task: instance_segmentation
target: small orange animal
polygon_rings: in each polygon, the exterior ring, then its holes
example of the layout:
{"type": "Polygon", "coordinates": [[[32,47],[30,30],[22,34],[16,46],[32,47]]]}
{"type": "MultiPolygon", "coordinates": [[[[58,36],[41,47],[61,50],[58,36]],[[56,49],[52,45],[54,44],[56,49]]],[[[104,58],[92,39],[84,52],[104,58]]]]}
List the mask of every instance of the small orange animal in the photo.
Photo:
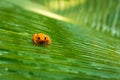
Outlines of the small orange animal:
{"type": "Polygon", "coordinates": [[[37,34],[34,34],[33,37],[33,42],[36,44],[45,44],[43,43],[47,44],[50,44],[51,42],[51,40],[48,35],[41,33],[37,34]]]}

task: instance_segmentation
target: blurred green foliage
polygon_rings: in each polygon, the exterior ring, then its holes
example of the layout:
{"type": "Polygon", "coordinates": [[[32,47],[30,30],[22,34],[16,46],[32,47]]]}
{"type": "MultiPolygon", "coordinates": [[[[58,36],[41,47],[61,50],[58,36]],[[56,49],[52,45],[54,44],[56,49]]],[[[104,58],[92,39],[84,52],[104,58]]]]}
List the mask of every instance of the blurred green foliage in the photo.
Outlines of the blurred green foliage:
{"type": "Polygon", "coordinates": [[[120,14],[119,16],[120,10],[120,0],[62,0],[24,0],[0,0],[0,80],[58,80],[120,80],[120,43],[119,38],[120,14]],[[33,34],[37,33],[41,33],[41,32],[49,35],[52,41],[52,45],[47,45],[43,47],[41,46],[35,46],[32,42],[32,38],[33,34]],[[46,10],[47,12],[43,11],[46,10]],[[52,13],[57,13],[55,14],[52,13]]]}

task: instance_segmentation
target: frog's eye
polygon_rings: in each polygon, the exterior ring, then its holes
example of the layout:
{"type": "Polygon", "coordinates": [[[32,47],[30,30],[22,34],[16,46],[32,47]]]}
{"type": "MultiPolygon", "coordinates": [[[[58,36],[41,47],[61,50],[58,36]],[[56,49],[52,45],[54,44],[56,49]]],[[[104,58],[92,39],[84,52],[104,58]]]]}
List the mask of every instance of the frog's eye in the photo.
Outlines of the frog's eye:
{"type": "Polygon", "coordinates": [[[46,40],[46,36],[44,39],[46,40]]]}
{"type": "Polygon", "coordinates": [[[40,40],[40,37],[38,37],[38,40],[40,40]]]}

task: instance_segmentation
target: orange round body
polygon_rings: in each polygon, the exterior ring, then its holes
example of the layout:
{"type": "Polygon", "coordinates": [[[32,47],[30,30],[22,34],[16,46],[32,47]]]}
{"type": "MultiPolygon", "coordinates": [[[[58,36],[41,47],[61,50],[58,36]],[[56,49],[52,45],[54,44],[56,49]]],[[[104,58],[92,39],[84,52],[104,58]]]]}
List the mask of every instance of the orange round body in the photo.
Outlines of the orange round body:
{"type": "Polygon", "coordinates": [[[51,42],[51,41],[48,35],[41,33],[37,34],[34,34],[33,37],[33,42],[36,44],[41,44],[45,43],[46,44],[50,44],[51,42]]]}

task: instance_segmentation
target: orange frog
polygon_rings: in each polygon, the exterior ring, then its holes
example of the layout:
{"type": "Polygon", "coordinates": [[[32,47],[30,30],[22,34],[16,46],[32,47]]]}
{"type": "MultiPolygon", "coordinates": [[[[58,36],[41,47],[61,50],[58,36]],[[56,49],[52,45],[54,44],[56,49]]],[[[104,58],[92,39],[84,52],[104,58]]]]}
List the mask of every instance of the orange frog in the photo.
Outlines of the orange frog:
{"type": "Polygon", "coordinates": [[[36,44],[51,44],[51,40],[48,35],[47,35],[43,33],[38,33],[40,34],[34,34],[33,37],[33,42],[36,44]]]}

